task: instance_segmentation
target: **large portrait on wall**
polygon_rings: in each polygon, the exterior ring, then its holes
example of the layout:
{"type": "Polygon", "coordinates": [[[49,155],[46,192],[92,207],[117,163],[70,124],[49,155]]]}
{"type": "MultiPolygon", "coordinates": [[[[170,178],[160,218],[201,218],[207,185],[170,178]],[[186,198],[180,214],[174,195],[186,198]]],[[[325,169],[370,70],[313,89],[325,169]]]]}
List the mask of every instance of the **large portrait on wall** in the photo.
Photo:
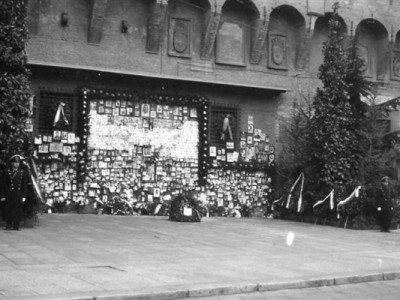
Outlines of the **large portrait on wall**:
{"type": "Polygon", "coordinates": [[[288,69],[287,56],[287,38],[285,35],[275,34],[271,34],[269,35],[268,46],[268,67],[274,69],[286,70],[288,69]]]}
{"type": "Polygon", "coordinates": [[[191,21],[187,19],[184,19],[171,17],[169,20],[169,27],[168,54],[172,56],[184,57],[191,58],[191,21]]]}
{"type": "Polygon", "coordinates": [[[394,50],[392,51],[391,60],[391,79],[394,80],[400,80],[400,50],[394,50]]]}
{"type": "Polygon", "coordinates": [[[358,53],[360,57],[364,62],[364,64],[360,69],[360,71],[362,71],[364,76],[368,77],[372,77],[371,66],[371,59],[368,46],[361,44],[359,44],[358,49],[358,53]]]}
{"type": "Polygon", "coordinates": [[[219,29],[217,36],[216,45],[216,62],[219,63],[234,65],[245,66],[245,33],[244,26],[239,24],[228,22],[222,22],[219,29]]]}

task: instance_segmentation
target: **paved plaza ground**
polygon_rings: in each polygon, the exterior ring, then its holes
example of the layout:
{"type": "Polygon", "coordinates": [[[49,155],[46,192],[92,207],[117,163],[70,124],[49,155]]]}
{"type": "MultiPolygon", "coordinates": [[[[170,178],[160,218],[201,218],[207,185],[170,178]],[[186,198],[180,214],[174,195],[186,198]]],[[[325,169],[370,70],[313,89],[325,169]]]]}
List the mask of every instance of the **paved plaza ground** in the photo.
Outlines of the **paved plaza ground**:
{"type": "Polygon", "coordinates": [[[400,229],[385,234],[374,230],[356,230],[263,218],[227,218],[221,217],[205,218],[199,223],[181,223],[168,221],[168,217],[65,214],[44,214],[39,216],[39,222],[34,228],[24,228],[20,231],[0,231],[0,299],[171,299],[283,289],[400,279],[400,229]]]}

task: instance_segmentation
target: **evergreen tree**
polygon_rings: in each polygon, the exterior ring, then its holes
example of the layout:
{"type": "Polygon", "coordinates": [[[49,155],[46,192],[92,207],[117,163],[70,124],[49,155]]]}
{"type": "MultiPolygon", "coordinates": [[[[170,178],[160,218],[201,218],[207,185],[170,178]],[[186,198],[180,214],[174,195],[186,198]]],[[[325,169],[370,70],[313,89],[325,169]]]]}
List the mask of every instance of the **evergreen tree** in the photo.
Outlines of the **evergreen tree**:
{"type": "Polygon", "coordinates": [[[352,113],[356,105],[357,101],[351,102],[353,91],[353,85],[348,79],[348,62],[346,53],[344,50],[344,40],[342,34],[342,26],[339,21],[338,12],[339,3],[335,3],[333,7],[333,13],[329,23],[328,41],[324,43],[323,49],[324,59],[322,64],[319,69],[319,78],[322,82],[323,88],[318,88],[313,103],[314,115],[312,120],[311,133],[310,131],[312,152],[311,159],[311,163],[316,167],[315,180],[322,189],[332,188],[338,185],[343,185],[348,183],[357,176],[357,172],[360,162],[360,148],[357,138],[358,136],[356,131],[358,118],[352,113]]]}
{"type": "Polygon", "coordinates": [[[29,73],[26,64],[25,42],[27,38],[26,15],[25,0],[15,0],[13,1],[1,1],[0,4],[0,159],[6,159],[12,154],[18,153],[24,155],[28,154],[30,147],[30,139],[29,135],[26,131],[26,121],[30,114],[29,107],[29,100],[31,96],[29,89],[29,73]]]}

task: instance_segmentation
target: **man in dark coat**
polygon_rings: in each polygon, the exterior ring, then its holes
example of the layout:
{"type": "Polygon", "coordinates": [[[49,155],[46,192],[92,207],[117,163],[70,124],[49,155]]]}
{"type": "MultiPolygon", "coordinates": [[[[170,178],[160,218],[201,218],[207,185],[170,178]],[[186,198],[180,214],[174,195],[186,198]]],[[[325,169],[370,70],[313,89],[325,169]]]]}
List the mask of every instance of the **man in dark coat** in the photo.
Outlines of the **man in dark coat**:
{"type": "Polygon", "coordinates": [[[4,218],[6,222],[6,230],[19,230],[19,224],[21,220],[22,216],[23,207],[23,203],[26,199],[27,189],[27,175],[26,171],[22,166],[21,161],[22,157],[18,155],[13,155],[9,160],[9,165],[0,175],[0,188],[1,200],[5,201],[4,212],[4,218]]]}
{"type": "Polygon", "coordinates": [[[376,194],[377,219],[377,221],[381,232],[390,232],[389,229],[391,224],[393,211],[393,200],[394,196],[392,191],[389,185],[389,177],[386,176],[381,179],[381,187],[377,189],[376,194]]]}

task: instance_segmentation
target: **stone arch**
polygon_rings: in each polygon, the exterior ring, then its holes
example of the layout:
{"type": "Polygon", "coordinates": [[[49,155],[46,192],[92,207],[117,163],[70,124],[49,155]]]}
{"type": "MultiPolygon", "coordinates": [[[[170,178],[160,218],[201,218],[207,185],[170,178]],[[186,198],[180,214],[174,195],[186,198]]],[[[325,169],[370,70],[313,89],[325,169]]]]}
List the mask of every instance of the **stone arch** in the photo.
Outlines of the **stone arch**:
{"type": "Polygon", "coordinates": [[[400,31],[398,31],[395,36],[394,47],[396,49],[400,49],[400,31]]]}
{"type": "MultiPolygon", "coordinates": [[[[327,13],[323,16],[318,17],[315,22],[310,48],[310,57],[312,57],[312,60],[310,60],[310,72],[317,72],[319,68],[323,61],[323,55],[322,50],[324,42],[326,42],[328,38],[329,28],[329,21],[332,17],[332,13],[327,13]]],[[[341,24],[341,32],[345,37],[347,33],[347,28],[346,24],[343,19],[339,15],[339,21],[341,24]]]]}
{"type": "Polygon", "coordinates": [[[269,33],[268,46],[268,64],[269,68],[286,70],[293,66],[303,65],[302,59],[304,61],[304,44],[306,28],[305,20],[302,14],[297,9],[292,6],[286,5],[282,5],[273,9],[270,15],[270,19],[268,33],[269,33]]]}
{"type": "Polygon", "coordinates": [[[256,24],[260,16],[259,11],[252,1],[248,0],[226,0],[222,6],[221,11],[221,17],[217,35],[216,48],[216,62],[244,66],[246,65],[251,48],[251,42],[256,33],[256,24]]]}
{"type": "Polygon", "coordinates": [[[357,26],[355,35],[359,43],[360,54],[364,59],[366,63],[364,69],[365,76],[370,77],[374,79],[383,80],[388,73],[388,65],[390,53],[389,48],[388,31],[382,23],[374,19],[363,19],[357,26]]]}

